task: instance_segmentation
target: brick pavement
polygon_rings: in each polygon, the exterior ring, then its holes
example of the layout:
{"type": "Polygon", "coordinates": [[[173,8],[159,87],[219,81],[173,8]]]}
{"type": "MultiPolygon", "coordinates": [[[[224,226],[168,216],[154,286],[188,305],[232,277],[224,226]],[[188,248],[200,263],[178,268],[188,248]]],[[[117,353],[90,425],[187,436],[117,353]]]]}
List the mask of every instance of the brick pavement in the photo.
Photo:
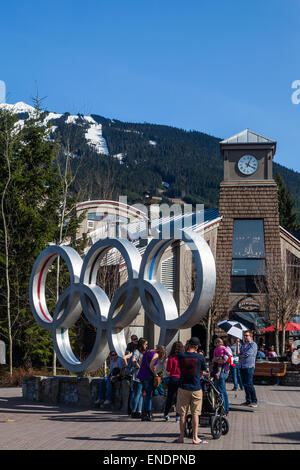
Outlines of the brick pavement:
{"type": "Polygon", "coordinates": [[[257,410],[236,406],[244,400],[244,393],[229,391],[233,384],[228,384],[228,391],[231,408],[229,419],[230,428],[229,433],[218,440],[213,440],[209,428],[199,428],[199,436],[208,440],[208,444],[200,446],[192,445],[187,438],[182,445],[171,443],[178,435],[178,425],[173,417],[167,424],[157,413],[154,422],[144,422],[133,420],[126,415],[94,409],[85,410],[25,401],[22,397],[21,388],[0,388],[0,450],[121,450],[140,449],[150,451],[155,450],[168,451],[186,450],[190,451],[203,450],[300,450],[300,387],[272,386],[256,386],[259,403],[257,410]]]}

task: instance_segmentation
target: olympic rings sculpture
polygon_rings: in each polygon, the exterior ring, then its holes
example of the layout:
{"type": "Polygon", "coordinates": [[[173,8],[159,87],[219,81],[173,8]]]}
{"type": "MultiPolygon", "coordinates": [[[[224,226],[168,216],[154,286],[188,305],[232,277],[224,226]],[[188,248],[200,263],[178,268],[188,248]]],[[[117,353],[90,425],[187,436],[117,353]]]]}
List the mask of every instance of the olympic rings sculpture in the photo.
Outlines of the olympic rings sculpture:
{"type": "Polygon", "coordinates": [[[125,354],[126,342],[124,329],[134,321],[142,306],[149,319],[160,328],[159,344],[170,347],[178,330],[194,326],[207,312],[215,291],[216,273],[214,258],[208,245],[200,235],[184,228],[182,239],[191,249],[195,262],[197,278],[193,299],[184,313],[179,315],[176,303],[171,293],[157,278],[159,263],[164,252],[175,240],[153,239],[148,245],[142,258],[136,247],[126,239],[101,239],[91,247],[84,259],[71,247],[54,245],[47,247],[38,257],[31,272],[29,295],[31,309],[34,317],[40,326],[52,332],[53,341],[58,360],[68,370],[74,373],[96,370],[103,364],[110,350],[115,350],[120,357],[125,354]],[[105,292],[96,283],[97,272],[104,257],[111,248],[118,250],[126,263],[128,279],[117,290],[111,302],[105,292]],[[59,297],[52,317],[48,310],[46,299],[46,280],[49,269],[58,255],[64,260],[69,272],[70,284],[59,297]],[[92,350],[87,359],[82,362],[77,359],[72,350],[68,331],[76,322],[83,313],[96,330],[96,337],[92,350]]]}

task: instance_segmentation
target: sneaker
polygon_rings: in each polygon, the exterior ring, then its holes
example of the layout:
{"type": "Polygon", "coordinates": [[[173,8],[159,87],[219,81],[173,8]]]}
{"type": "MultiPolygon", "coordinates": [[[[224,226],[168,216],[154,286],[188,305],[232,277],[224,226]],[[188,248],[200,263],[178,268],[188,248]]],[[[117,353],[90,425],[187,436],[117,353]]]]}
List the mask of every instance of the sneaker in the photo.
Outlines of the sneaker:
{"type": "Polygon", "coordinates": [[[111,401],[109,400],[105,400],[103,404],[103,405],[107,405],[111,404],[111,401]]]}
{"type": "Polygon", "coordinates": [[[248,406],[251,404],[248,402],[244,402],[239,405],[241,406],[248,406]]]}
{"type": "Polygon", "coordinates": [[[180,416],[178,416],[177,415],[176,420],[177,423],[180,422],[180,416]]]}
{"type": "Polygon", "coordinates": [[[167,415],[164,416],[165,421],[168,421],[169,420],[169,416],[167,415]]]}
{"type": "Polygon", "coordinates": [[[141,421],[146,421],[151,422],[152,420],[151,416],[149,415],[145,415],[141,417],[141,421]]]}
{"type": "Polygon", "coordinates": [[[95,405],[100,405],[104,403],[104,400],[102,399],[98,399],[95,401],[95,405]]]}
{"type": "Polygon", "coordinates": [[[255,403],[251,403],[250,405],[249,403],[249,407],[256,408],[259,406],[255,403]]]}

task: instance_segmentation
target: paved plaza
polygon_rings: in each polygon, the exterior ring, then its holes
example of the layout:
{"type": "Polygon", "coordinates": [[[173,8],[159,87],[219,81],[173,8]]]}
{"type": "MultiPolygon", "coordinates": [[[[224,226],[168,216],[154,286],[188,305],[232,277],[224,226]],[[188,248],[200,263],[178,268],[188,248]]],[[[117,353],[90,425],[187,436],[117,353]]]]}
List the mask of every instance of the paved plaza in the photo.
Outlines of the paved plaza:
{"type": "Polygon", "coordinates": [[[160,414],[155,414],[155,422],[144,422],[133,420],[126,415],[94,409],[84,410],[62,406],[24,401],[21,388],[0,388],[0,450],[148,450],[172,451],[220,450],[300,450],[300,387],[262,385],[256,386],[259,403],[258,409],[242,408],[238,405],[244,401],[244,393],[231,391],[232,384],[228,384],[228,391],[231,407],[229,418],[230,428],[229,433],[217,440],[212,439],[210,428],[199,428],[199,436],[207,440],[208,444],[197,446],[192,444],[188,438],[183,445],[171,443],[178,435],[178,425],[175,421],[174,414],[169,422],[165,422],[160,414]]]}

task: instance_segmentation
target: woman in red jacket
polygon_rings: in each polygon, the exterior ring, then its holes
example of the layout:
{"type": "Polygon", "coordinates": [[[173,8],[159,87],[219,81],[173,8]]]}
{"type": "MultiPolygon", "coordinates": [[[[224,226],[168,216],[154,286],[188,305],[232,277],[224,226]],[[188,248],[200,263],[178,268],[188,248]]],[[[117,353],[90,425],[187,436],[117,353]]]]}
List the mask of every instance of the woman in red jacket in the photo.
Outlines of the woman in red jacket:
{"type": "MultiPolygon", "coordinates": [[[[169,378],[168,386],[167,395],[164,413],[164,417],[167,422],[169,419],[168,413],[173,403],[176,403],[177,392],[179,384],[180,375],[180,371],[178,363],[177,354],[184,352],[184,347],[182,342],[178,341],[173,343],[171,351],[167,361],[166,372],[169,378]]],[[[176,419],[177,423],[180,419],[180,416],[176,413],[176,419]]]]}

